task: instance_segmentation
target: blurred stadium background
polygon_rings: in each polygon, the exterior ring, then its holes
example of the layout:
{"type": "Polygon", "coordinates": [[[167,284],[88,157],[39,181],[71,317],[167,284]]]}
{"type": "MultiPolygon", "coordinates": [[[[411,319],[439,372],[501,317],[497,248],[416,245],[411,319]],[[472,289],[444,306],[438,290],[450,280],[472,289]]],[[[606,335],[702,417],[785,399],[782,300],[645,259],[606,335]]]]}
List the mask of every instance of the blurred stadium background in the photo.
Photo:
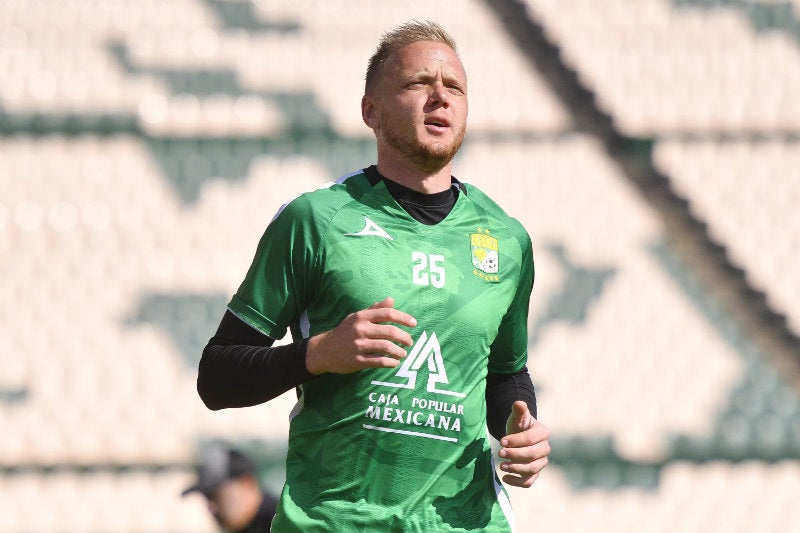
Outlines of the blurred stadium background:
{"type": "Polygon", "coordinates": [[[199,496],[180,498],[199,448],[221,438],[257,454],[266,486],[279,491],[292,392],[265,406],[211,413],[199,402],[194,385],[200,352],[246,270],[261,232],[281,202],[374,161],[372,133],[360,122],[359,104],[366,61],[382,31],[410,18],[438,20],[455,35],[471,80],[470,132],[455,167],[456,176],[484,188],[526,225],[533,237],[537,271],[531,314],[530,368],[538,388],[541,420],[552,429],[552,464],[531,491],[511,490],[519,532],[800,532],[800,274],[800,0],[316,0],[1,0],[0,10],[0,533],[200,533],[216,531],[199,496]]]}

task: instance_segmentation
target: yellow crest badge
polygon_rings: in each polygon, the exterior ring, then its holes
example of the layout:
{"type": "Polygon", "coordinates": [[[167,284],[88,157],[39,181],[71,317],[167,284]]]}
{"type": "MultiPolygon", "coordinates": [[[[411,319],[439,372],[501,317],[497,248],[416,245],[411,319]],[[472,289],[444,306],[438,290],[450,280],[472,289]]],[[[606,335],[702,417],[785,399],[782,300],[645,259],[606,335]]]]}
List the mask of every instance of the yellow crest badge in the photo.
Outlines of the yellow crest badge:
{"type": "Polygon", "coordinates": [[[487,229],[478,228],[478,233],[472,233],[470,236],[472,263],[474,267],[473,273],[484,280],[491,281],[499,281],[499,242],[494,236],[490,235],[487,229]]]}

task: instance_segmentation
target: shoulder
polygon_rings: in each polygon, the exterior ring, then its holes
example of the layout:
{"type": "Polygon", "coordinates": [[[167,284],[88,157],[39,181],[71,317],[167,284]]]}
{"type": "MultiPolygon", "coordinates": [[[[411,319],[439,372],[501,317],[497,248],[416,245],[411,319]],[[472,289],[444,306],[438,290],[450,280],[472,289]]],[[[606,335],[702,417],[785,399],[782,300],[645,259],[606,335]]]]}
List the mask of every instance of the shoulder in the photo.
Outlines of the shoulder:
{"type": "Polygon", "coordinates": [[[314,190],[303,193],[281,206],[271,223],[284,222],[291,220],[325,226],[333,219],[340,210],[351,203],[360,199],[371,187],[362,170],[347,175],[334,182],[329,182],[314,190]]]}
{"type": "Polygon", "coordinates": [[[498,203],[477,187],[471,184],[462,182],[467,198],[474,204],[477,209],[482,211],[486,217],[503,226],[512,234],[514,235],[523,247],[530,247],[530,237],[528,232],[522,223],[517,219],[508,214],[498,203]]]}

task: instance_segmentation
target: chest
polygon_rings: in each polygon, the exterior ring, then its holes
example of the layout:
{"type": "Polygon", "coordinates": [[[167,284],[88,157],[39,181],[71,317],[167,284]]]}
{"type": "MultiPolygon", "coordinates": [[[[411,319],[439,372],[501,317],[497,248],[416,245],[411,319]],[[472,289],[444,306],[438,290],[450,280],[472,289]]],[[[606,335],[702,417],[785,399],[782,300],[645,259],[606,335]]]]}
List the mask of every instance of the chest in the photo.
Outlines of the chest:
{"type": "Polygon", "coordinates": [[[517,243],[502,225],[468,213],[462,213],[436,225],[428,226],[382,212],[354,212],[338,218],[328,231],[323,248],[320,252],[322,269],[320,299],[320,315],[337,315],[337,321],[345,314],[365,308],[388,296],[394,297],[397,307],[430,323],[456,323],[469,330],[488,332],[495,331],[514,295],[519,279],[520,252],[517,243]]]}

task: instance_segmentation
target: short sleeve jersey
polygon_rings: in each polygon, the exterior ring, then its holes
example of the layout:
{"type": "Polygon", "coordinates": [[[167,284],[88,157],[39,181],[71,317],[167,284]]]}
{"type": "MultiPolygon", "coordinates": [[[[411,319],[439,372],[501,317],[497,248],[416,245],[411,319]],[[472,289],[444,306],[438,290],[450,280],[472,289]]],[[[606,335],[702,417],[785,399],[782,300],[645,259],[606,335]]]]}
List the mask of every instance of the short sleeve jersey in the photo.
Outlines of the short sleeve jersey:
{"type": "Polygon", "coordinates": [[[289,327],[296,341],[334,328],[346,315],[363,309],[391,295],[397,308],[417,318],[417,327],[407,329],[414,342],[397,368],[364,370],[350,374],[324,374],[304,383],[290,425],[286,481],[273,526],[273,532],[510,531],[511,513],[506,494],[495,474],[486,427],[485,389],[487,372],[512,373],[524,368],[527,356],[527,311],[534,276],[531,242],[525,228],[476,188],[465,184],[450,214],[436,225],[419,224],[396,202],[382,181],[370,181],[363,170],[322,189],[301,195],[283,208],[266,229],[245,279],[228,306],[233,313],[266,335],[280,339],[289,327]]]}

